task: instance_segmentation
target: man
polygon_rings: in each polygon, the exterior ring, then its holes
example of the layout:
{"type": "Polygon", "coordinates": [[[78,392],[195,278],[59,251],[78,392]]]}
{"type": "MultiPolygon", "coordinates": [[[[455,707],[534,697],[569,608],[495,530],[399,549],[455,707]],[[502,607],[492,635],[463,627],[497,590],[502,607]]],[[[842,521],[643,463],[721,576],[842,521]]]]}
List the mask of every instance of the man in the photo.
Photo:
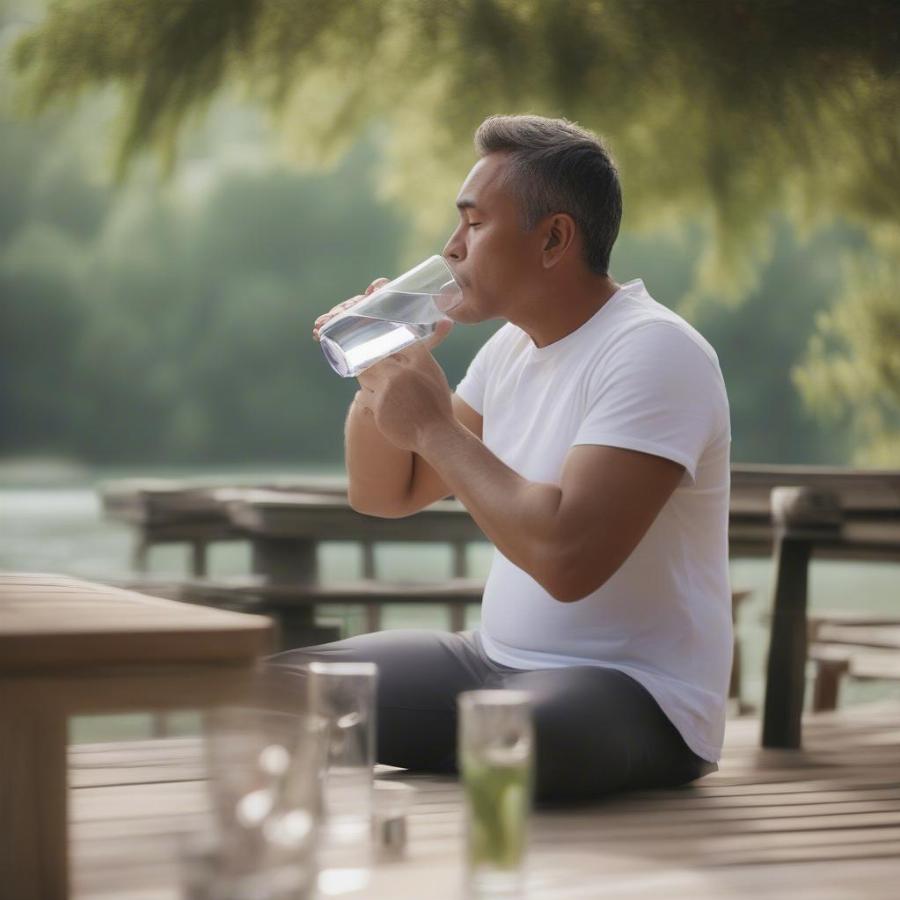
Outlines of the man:
{"type": "Polygon", "coordinates": [[[715,352],[693,328],[651,298],[640,279],[617,285],[607,270],[622,214],[617,170],[597,137],[565,120],[499,116],[486,119],[475,136],[479,158],[456,199],[460,221],[443,251],[464,292],[462,302],[448,314],[458,323],[507,320],[478,352],[454,395],[431,352],[453,325],[362,372],[345,430],[350,503],[360,512],[381,517],[405,517],[452,493],[496,546],[477,631],[450,634],[411,630],[382,632],[282,654],[278,662],[371,660],[378,664],[378,761],[414,769],[455,770],[456,695],[464,690],[486,687],[525,689],[533,696],[537,747],[536,797],[540,802],[585,799],[622,789],[686,783],[715,768],[721,750],[732,641],[727,541],[730,435],[727,396],[715,352]]]}

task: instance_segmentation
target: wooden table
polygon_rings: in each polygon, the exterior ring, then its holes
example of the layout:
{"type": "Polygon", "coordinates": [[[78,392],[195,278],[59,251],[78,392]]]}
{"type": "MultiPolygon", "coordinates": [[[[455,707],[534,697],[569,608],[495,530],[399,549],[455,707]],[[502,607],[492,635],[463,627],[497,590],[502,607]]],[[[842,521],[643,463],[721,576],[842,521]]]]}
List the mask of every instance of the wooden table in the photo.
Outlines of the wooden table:
{"type": "Polygon", "coordinates": [[[0,573],[0,895],[18,900],[54,900],[68,896],[67,855],[67,767],[68,719],[74,713],[176,708],[199,709],[231,700],[244,693],[254,662],[272,646],[272,624],[265,618],[186,605],[60,576],[0,573]]]}
{"type": "Polygon", "coordinates": [[[103,485],[99,491],[105,514],[110,518],[133,526],[136,536],[132,558],[134,570],[146,571],[149,551],[155,544],[172,543],[187,543],[191,549],[191,574],[196,577],[205,576],[207,569],[207,548],[210,543],[244,538],[243,534],[230,522],[222,500],[229,493],[224,489],[296,492],[347,498],[346,479],[325,478],[307,479],[280,479],[246,485],[146,478],[119,480],[103,485]]]}
{"type": "MultiPolygon", "coordinates": [[[[218,503],[231,528],[251,544],[253,574],[262,582],[266,598],[277,599],[280,588],[286,588],[315,602],[364,602],[371,611],[375,593],[394,594],[398,601],[422,602],[449,603],[452,629],[463,629],[465,600],[480,599],[483,583],[469,579],[466,552],[467,543],[487,540],[463,506],[455,500],[439,501],[413,516],[396,519],[383,519],[358,513],[351,507],[345,494],[255,489],[222,489],[212,492],[212,500],[218,503]],[[380,542],[451,544],[453,551],[451,583],[443,586],[438,578],[430,584],[388,586],[376,578],[374,548],[380,542]],[[329,586],[321,586],[317,547],[326,541],[343,541],[361,544],[363,556],[362,581],[329,586]]],[[[316,629],[312,602],[291,604],[288,627],[293,635],[313,635],[316,629]]],[[[252,582],[246,590],[252,593],[252,582]]]]}
{"type": "Polygon", "coordinates": [[[411,517],[387,520],[358,513],[348,503],[345,480],[313,479],[294,481],[286,480],[266,486],[221,487],[174,482],[153,480],[114,482],[100,490],[106,515],[136,528],[135,565],[139,573],[146,572],[148,548],[159,543],[188,543],[192,549],[192,582],[137,582],[141,589],[195,602],[244,606],[249,602],[277,617],[285,646],[300,646],[337,639],[338,631],[315,623],[315,605],[326,603],[356,603],[364,606],[368,630],[378,630],[383,602],[447,604],[452,631],[464,629],[466,604],[480,601],[484,580],[468,578],[467,543],[487,540],[463,506],[455,500],[440,501],[411,517]],[[453,556],[451,580],[398,584],[376,578],[374,544],[383,542],[451,544],[453,556]],[[319,574],[318,545],[326,541],[344,541],[362,545],[362,579],[322,585],[319,574]],[[240,539],[250,543],[253,576],[206,581],[206,547],[211,542],[240,539]]]}
{"type": "Polygon", "coordinates": [[[213,499],[222,504],[228,520],[250,540],[253,550],[253,569],[273,582],[318,581],[316,545],[325,541],[353,541],[362,543],[364,550],[363,570],[366,577],[374,577],[372,546],[375,542],[450,543],[455,549],[453,575],[461,578],[466,573],[465,546],[468,542],[487,540],[461,503],[454,500],[438,501],[413,516],[393,519],[386,519],[364,515],[353,510],[346,496],[306,492],[226,489],[214,492],[213,499]]]}

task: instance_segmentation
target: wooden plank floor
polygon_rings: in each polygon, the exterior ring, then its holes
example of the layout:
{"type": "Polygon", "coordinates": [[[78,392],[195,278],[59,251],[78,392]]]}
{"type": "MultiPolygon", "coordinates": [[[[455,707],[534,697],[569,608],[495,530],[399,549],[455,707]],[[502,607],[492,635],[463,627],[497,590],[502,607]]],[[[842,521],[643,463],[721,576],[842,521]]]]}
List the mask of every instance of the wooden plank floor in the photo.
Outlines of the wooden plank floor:
{"type": "MultiPolygon", "coordinates": [[[[527,897],[548,900],[576,898],[736,898],[753,897],[830,900],[896,898],[900,891],[900,701],[886,701],[806,718],[804,751],[761,751],[758,720],[730,720],[721,770],[689,788],[621,796],[579,809],[538,811],[533,817],[527,897]]],[[[72,862],[75,897],[96,900],[170,900],[177,897],[177,849],[184,835],[206,825],[207,807],[199,742],[194,738],[74,746],[70,752],[72,862]]],[[[413,782],[420,792],[409,825],[409,843],[405,861],[379,864],[363,897],[378,900],[461,898],[462,807],[459,788],[453,779],[383,769],[379,776],[413,782]]]]}

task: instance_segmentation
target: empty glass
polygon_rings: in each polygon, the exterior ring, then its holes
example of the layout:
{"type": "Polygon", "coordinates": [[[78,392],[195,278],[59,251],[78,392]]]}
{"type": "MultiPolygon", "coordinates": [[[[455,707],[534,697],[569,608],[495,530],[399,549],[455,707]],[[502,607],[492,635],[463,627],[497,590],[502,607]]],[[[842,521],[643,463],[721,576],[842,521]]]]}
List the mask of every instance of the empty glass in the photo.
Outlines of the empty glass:
{"type": "Polygon", "coordinates": [[[376,362],[432,334],[441,318],[462,301],[462,292],[444,258],[436,254],[376,290],[358,303],[331,319],[320,328],[319,337],[324,355],[334,370],[343,377],[354,377],[376,362]]]}
{"type": "Polygon", "coordinates": [[[321,720],[304,713],[249,706],[217,708],[207,714],[205,744],[213,820],[213,831],[192,837],[183,848],[183,897],[198,900],[303,900],[314,896],[318,869],[316,855],[322,803],[321,792],[328,739],[321,720]]]}
{"type": "Polygon", "coordinates": [[[469,895],[474,897],[521,896],[524,890],[524,863],[533,780],[533,730],[530,699],[528,692],[508,690],[478,690],[459,694],[458,756],[466,803],[466,866],[469,895]]]}
{"type": "Polygon", "coordinates": [[[313,662],[308,665],[311,709],[328,723],[328,760],[323,789],[324,815],[320,849],[319,891],[327,896],[362,889],[368,881],[372,860],[373,775],[375,760],[375,724],[377,666],[373,663],[333,663],[313,662]]]}

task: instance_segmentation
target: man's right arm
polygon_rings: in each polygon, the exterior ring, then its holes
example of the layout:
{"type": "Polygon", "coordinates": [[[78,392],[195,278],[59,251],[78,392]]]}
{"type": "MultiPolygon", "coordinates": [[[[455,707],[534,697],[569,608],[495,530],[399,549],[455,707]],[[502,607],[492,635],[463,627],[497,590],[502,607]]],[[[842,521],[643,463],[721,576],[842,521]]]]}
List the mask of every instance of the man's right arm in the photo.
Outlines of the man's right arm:
{"type": "MultiPolygon", "coordinates": [[[[373,417],[365,414],[362,407],[354,400],[349,412],[345,428],[345,461],[349,479],[348,496],[351,507],[360,513],[385,518],[398,518],[410,515],[447,496],[451,493],[435,470],[423,458],[412,452],[398,448],[380,432],[373,417]]],[[[458,420],[481,440],[482,434],[483,418],[454,393],[452,397],[453,410],[458,420]]]]}

